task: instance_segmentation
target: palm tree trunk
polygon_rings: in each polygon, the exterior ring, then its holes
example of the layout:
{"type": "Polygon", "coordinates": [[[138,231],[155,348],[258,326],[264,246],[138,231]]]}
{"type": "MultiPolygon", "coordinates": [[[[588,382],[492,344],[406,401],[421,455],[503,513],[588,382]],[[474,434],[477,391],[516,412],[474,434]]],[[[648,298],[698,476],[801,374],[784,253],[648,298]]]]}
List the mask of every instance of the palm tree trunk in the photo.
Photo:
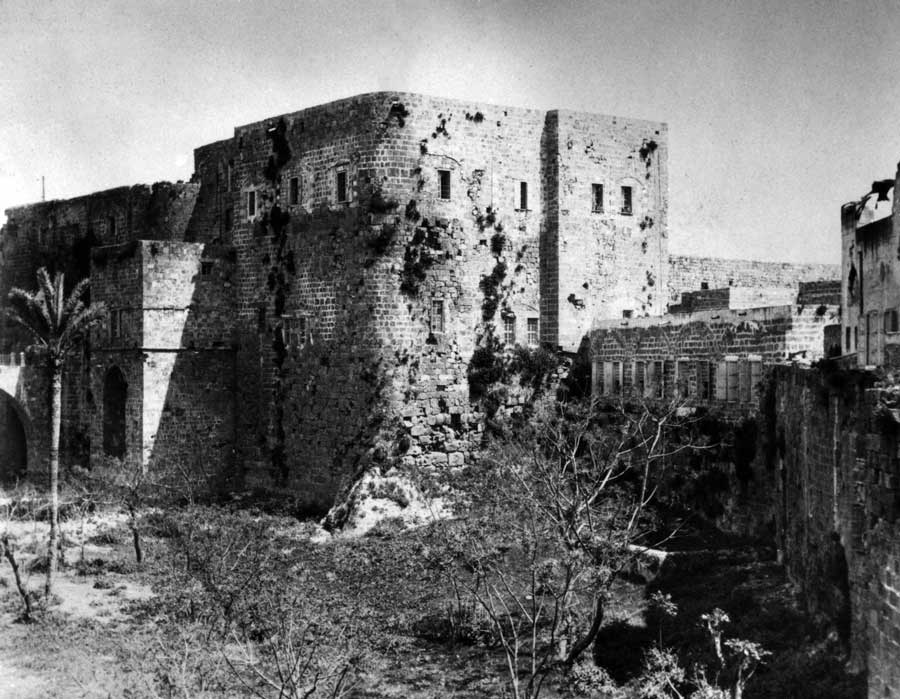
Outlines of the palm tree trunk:
{"type": "Polygon", "coordinates": [[[51,509],[47,576],[45,588],[45,596],[49,597],[52,591],[52,583],[58,567],[59,525],[59,454],[61,423],[62,373],[62,362],[52,357],[50,361],[51,375],[50,432],[49,460],[51,509]]]}

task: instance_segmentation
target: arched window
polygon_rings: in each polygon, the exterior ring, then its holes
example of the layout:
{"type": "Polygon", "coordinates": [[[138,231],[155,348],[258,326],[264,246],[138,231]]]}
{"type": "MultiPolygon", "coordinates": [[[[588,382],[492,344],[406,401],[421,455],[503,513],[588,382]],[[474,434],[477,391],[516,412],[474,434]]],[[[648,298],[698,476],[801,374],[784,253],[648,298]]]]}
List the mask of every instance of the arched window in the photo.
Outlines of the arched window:
{"type": "Polygon", "coordinates": [[[124,458],[126,450],[126,417],[127,383],[120,369],[114,366],[108,370],[104,381],[103,396],[103,449],[105,454],[117,458],[124,458]]]}

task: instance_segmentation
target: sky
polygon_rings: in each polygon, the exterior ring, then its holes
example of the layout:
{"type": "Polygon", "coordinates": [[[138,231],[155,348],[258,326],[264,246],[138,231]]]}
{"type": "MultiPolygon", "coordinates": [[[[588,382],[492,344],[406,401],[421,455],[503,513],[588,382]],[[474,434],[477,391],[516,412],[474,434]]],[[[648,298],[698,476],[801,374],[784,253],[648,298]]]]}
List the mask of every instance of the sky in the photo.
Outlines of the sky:
{"type": "Polygon", "coordinates": [[[286,1],[105,0],[0,0],[0,210],[41,199],[41,176],[45,177],[47,199],[64,198],[122,185],[191,178],[193,148],[232,135],[232,127],[355,94],[380,90],[402,90],[488,103],[547,109],[572,109],[665,121],[669,126],[670,252],[800,262],[839,262],[840,205],[866,193],[873,180],[894,177],[900,151],[900,2],[767,0],[496,1],[452,0],[286,1]]]}

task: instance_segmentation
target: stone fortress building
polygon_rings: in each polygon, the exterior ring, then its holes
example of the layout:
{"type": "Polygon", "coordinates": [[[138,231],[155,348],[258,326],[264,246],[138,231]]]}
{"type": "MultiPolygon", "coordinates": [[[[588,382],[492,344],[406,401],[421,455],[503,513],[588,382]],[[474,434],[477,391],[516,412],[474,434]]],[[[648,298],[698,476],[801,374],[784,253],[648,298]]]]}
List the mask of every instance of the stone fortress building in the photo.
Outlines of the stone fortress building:
{"type": "MultiPolygon", "coordinates": [[[[196,149],[192,182],[131,187],[10,209],[0,236],[0,295],[13,286],[32,287],[37,266],[66,270],[70,283],[90,274],[93,299],[110,307],[109,322],[70,369],[64,391],[63,450],[84,465],[113,460],[150,469],[186,464],[204,473],[223,471],[242,485],[286,489],[311,505],[329,505],[341,485],[372,463],[393,462],[437,471],[465,464],[483,421],[482,406],[471,398],[470,366],[479,347],[502,353],[517,345],[574,353],[600,317],[648,324],[688,289],[770,285],[837,277],[837,269],[669,256],[668,249],[668,136],[663,123],[559,110],[545,112],[391,92],[362,95],[235,128],[231,137],[196,149]]],[[[3,332],[6,433],[18,435],[6,470],[40,470],[41,401],[32,399],[39,373],[27,363],[22,336],[9,326],[3,332]]]]}
{"type": "MultiPolygon", "coordinates": [[[[668,141],[666,124],[559,110],[545,112],[390,92],[363,95],[237,127],[231,137],[196,149],[192,181],[125,188],[9,209],[0,237],[0,295],[14,286],[32,288],[37,267],[65,270],[69,283],[90,275],[93,299],[110,307],[109,322],[70,365],[64,387],[63,446],[67,463],[212,475],[234,487],[281,489],[313,508],[328,508],[341,488],[369,467],[395,465],[446,475],[469,461],[489,409],[471,380],[490,358],[523,352],[590,353],[594,395],[645,400],[677,398],[739,424],[749,447],[733,459],[733,508],[773,527],[790,576],[803,587],[811,610],[834,620],[855,667],[868,669],[869,697],[900,697],[900,403],[892,378],[900,353],[896,179],[875,182],[871,194],[841,208],[842,265],[802,265],[674,256],[668,252],[668,141]]],[[[18,329],[7,325],[0,336],[0,457],[5,477],[44,472],[47,386],[18,329]]]]}

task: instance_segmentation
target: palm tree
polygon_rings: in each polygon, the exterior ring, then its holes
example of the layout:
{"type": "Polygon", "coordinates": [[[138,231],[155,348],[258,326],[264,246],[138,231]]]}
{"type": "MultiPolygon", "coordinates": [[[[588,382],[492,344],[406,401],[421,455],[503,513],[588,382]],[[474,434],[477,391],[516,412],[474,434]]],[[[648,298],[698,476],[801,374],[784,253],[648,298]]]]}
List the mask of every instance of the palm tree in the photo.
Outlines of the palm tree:
{"type": "Polygon", "coordinates": [[[9,293],[6,315],[30,334],[33,341],[32,348],[37,352],[49,375],[51,387],[49,412],[50,424],[49,458],[51,511],[48,566],[45,595],[50,596],[54,576],[58,565],[59,454],[61,415],[62,381],[65,362],[83,343],[90,328],[106,318],[106,307],[101,303],[91,305],[86,296],[90,280],[84,279],[77,283],[66,299],[64,291],[64,275],[58,272],[52,279],[45,267],[37,270],[38,290],[32,293],[15,287],[9,293]]]}

